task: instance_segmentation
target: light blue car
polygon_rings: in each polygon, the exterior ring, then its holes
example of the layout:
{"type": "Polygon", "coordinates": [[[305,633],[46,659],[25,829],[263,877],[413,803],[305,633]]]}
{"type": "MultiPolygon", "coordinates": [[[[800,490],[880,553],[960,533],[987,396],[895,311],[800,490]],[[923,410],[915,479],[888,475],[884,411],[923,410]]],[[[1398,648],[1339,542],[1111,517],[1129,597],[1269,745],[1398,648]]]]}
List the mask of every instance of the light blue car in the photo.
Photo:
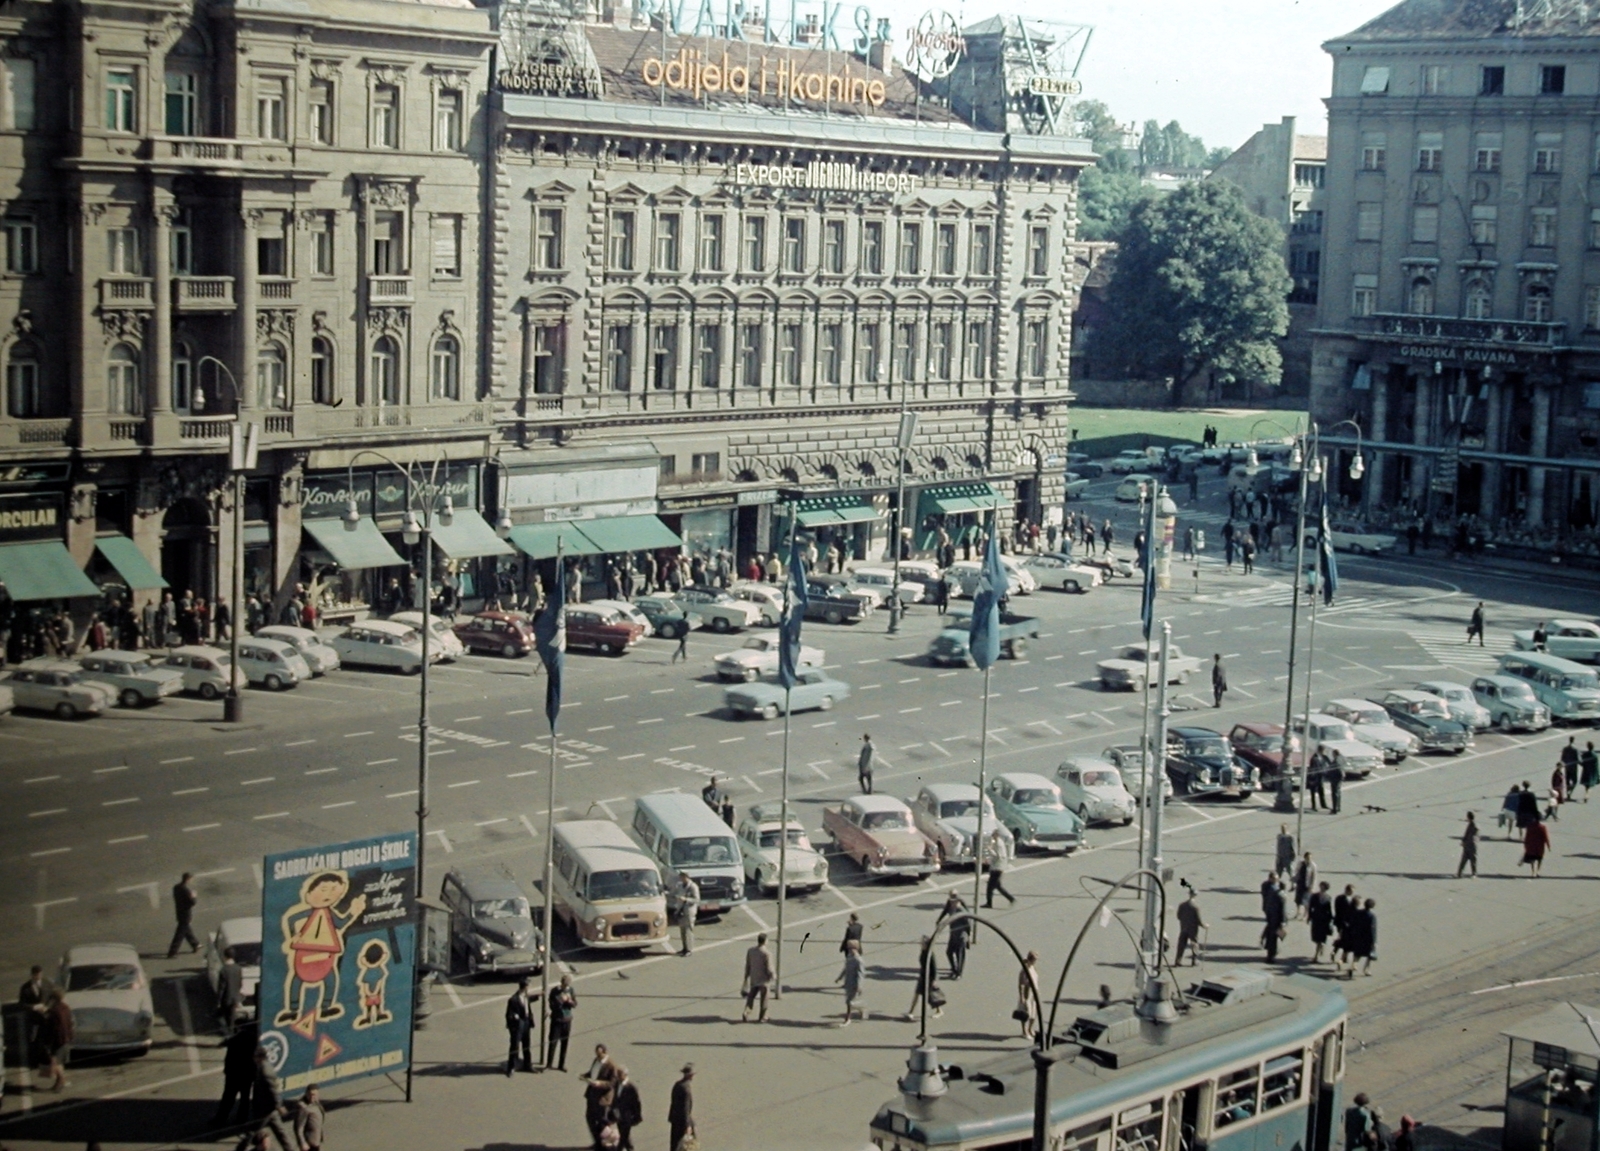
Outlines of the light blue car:
{"type": "MultiPolygon", "coordinates": [[[[784,687],[774,678],[755,681],[728,688],[725,693],[725,705],[737,717],[756,716],[771,720],[783,714],[786,696],[784,687]]],[[[802,671],[790,695],[790,706],[794,712],[813,709],[828,710],[851,694],[849,685],[815,668],[802,671]]]]}
{"type": "Polygon", "coordinates": [[[1083,843],[1084,822],[1065,807],[1058,786],[1046,777],[1033,773],[1015,772],[997,775],[989,782],[989,794],[999,820],[1011,833],[1018,848],[1031,847],[1046,851],[1072,852],[1083,843]]]}

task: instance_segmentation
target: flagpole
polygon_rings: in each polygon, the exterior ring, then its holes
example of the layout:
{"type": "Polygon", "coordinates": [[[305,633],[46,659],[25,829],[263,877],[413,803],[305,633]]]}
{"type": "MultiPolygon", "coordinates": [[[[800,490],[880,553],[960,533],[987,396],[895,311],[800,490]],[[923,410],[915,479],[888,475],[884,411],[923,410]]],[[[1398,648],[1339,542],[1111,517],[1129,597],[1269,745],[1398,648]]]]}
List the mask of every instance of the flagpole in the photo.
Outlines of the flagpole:
{"type": "Polygon", "coordinates": [[[781,1000],[783,992],[782,972],[783,966],[787,877],[787,825],[789,817],[789,761],[791,718],[791,687],[785,686],[785,695],[781,785],[777,928],[777,944],[775,952],[776,987],[774,997],[781,1000]]]}
{"type": "Polygon", "coordinates": [[[779,848],[779,864],[777,882],[777,917],[775,959],[775,999],[782,999],[787,881],[787,853],[789,809],[789,770],[792,688],[800,659],[800,624],[803,619],[803,610],[798,593],[803,587],[803,565],[800,558],[796,533],[798,524],[798,504],[791,506],[789,533],[789,567],[784,584],[784,613],[780,629],[780,648],[779,677],[785,689],[781,781],[779,848]]]}
{"type": "MultiPolygon", "coordinates": [[[[985,666],[984,672],[978,783],[979,796],[976,833],[974,848],[974,889],[973,912],[978,909],[986,852],[984,846],[984,800],[986,781],[986,765],[991,667],[985,666]]],[[[977,940],[977,921],[973,920],[970,944],[977,940]]],[[[1001,865],[997,857],[996,866],[1001,865]]]]}
{"type": "MultiPolygon", "coordinates": [[[[550,740],[547,788],[546,837],[544,848],[543,881],[544,906],[543,911],[543,943],[545,952],[541,970],[541,1004],[540,1053],[543,1060],[548,1061],[550,969],[554,960],[553,937],[553,830],[554,823],[557,733],[556,716],[549,716],[550,740]]],[[[561,596],[564,602],[565,588],[565,577],[563,569],[563,540],[558,536],[555,569],[557,582],[552,594],[561,596]]],[[[540,610],[549,611],[548,603],[540,610]]]]}
{"type": "MultiPolygon", "coordinates": [[[[1303,821],[1308,784],[1311,700],[1314,672],[1315,631],[1318,612],[1318,600],[1328,593],[1324,583],[1327,577],[1323,555],[1325,548],[1331,548],[1331,542],[1325,538],[1326,516],[1319,519],[1318,564],[1318,586],[1310,596],[1311,607],[1306,654],[1305,712],[1308,722],[1302,749],[1301,797],[1297,812],[1296,829],[1296,844],[1303,851],[1303,821]]],[[[1308,458],[1303,466],[1310,468],[1311,464],[1308,458]]],[[[1303,573],[1297,573],[1297,580],[1303,577],[1303,573]]]]}
{"type": "MultiPolygon", "coordinates": [[[[984,817],[990,686],[993,662],[999,655],[1000,599],[1006,596],[1010,580],[999,562],[997,541],[998,513],[992,511],[988,524],[983,571],[989,586],[984,590],[985,579],[979,578],[980,592],[974,599],[973,632],[969,637],[969,649],[984,671],[981,717],[977,815],[974,848],[974,913],[979,903],[986,853],[984,841],[984,817]],[[984,649],[980,652],[976,640],[978,627],[987,627],[990,633],[984,637],[984,649]],[[981,620],[978,598],[985,599],[981,620]],[[993,581],[996,576],[1000,580],[997,587],[993,581]]],[[[974,922],[969,945],[976,942],[978,925],[974,922]]],[[[996,866],[1002,865],[997,852],[996,866]]]]}
{"type": "MultiPolygon", "coordinates": [[[[1159,761],[1150,744],[1151,691],[1150,684],[1153,652],[1150,644],[1153,615],[1153,600],[1150,543],[1153,538],[1156,514],[1156,494],[1152,487],[1148,502],[1143,505],[1145,514],[1145,568],[1142,572],[1145,599],[1152,601],[1141,604],[1142,628],[1145,644],[1145,673],[1142,686],[1143,698],[1140,750],[1139,819],[1138,826],[1138,859],[1145,859],[1145,849],[1151,775],[1159,761]]],[[[1160,802],[1161,789],[1158,782],[1156,788],[1156,802],[1160,802]]]]}

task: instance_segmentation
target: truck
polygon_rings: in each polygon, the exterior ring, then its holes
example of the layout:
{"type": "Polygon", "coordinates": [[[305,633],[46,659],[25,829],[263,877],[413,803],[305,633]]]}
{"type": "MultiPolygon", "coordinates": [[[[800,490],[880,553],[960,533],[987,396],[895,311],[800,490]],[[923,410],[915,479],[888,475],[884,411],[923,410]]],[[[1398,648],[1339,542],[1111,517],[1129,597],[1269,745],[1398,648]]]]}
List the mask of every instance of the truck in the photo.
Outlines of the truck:
{"type": "MultiPolygon", "coordinates": [[[[928,655],[931,663],[946,666],[974,666],[969,646],[971,618],[969,614],[951,615],[949,625],[931,642],[928,655]]],[[[1040,636],[1039,622],[1036,618],[1003,611],[1000,616],[1000,653],[1002,658],[1021,659],[1026,653],[1028,640],[1040,636]]]]}

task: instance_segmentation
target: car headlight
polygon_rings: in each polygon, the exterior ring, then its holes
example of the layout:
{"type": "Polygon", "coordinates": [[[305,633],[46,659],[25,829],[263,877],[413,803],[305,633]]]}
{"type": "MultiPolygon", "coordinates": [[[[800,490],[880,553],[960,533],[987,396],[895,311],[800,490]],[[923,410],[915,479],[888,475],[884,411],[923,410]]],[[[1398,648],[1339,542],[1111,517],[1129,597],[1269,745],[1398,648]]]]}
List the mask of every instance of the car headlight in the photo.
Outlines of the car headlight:
{"type": "Polygon", "coordinates": [[[492,945],[488,940],[479,939],[477,946],[478,953],[480,959],[487,959],[492,955],[493,951],[492,945]]]}
{"type": "Polygon", "coordinates": [[[666,923],[666,919],[664,915],[658,915],[654,919],[654,925],[657,929],[664,927],[666,923]]]}
{"type": "Polygon", "coordinates": [[[590,925],[592,930],[597,937],[603,937],[606,932],[606,922],[603,916],[596,916],[590,925]]]}
{"type": "Polygon", "coordinates": [[[825,860],[819,858],[815,863],[813,869],[813,874],[820,878],[826,876],[828,868],[825,860]]]}
{"type": "Polygon", "coordinates": [[[1030,821],[1024,825],[1024,833],[1027,838],[1034,838],[1037,834],[1037,826],[1030,821]]]}

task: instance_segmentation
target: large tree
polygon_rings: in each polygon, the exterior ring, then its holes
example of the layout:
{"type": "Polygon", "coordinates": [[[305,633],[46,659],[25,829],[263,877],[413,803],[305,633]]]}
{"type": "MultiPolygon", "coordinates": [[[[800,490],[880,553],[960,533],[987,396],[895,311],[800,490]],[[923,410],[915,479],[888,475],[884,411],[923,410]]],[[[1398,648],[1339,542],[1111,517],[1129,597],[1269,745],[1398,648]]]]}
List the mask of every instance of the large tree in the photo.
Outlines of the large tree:
{"type": "Polygon", "coordinates": [[[1145,185],[1137,172],[1130,170],[1112,170],[1102,166],[1085,168],[1080,177],[1078,209],[1079,215],[1077,234],[1079,239],[1091,241],[1115,240],[1126,225],[1132,208],[1138,202],[1153,198],[1158,194],[1152,187],[1145,185]]]}
{"type": "Polygon", "coordinates": [[[1291,285],[1282,254],[1284,238],[1276,223],[1250,213],[1240,190],[1228,183],[1195,182],[1162,199],[1135,202],[1120,234],[1115,266],[1107,290],[1108,321],[1095,331],[1094,359],[1130,375],[1171,377],[1173,404],[1203,403],[1210,380],[1275,385],[1281,380],[1282,362],[1277,340],[1288,331],[1287,298],[1291,285]]]}

